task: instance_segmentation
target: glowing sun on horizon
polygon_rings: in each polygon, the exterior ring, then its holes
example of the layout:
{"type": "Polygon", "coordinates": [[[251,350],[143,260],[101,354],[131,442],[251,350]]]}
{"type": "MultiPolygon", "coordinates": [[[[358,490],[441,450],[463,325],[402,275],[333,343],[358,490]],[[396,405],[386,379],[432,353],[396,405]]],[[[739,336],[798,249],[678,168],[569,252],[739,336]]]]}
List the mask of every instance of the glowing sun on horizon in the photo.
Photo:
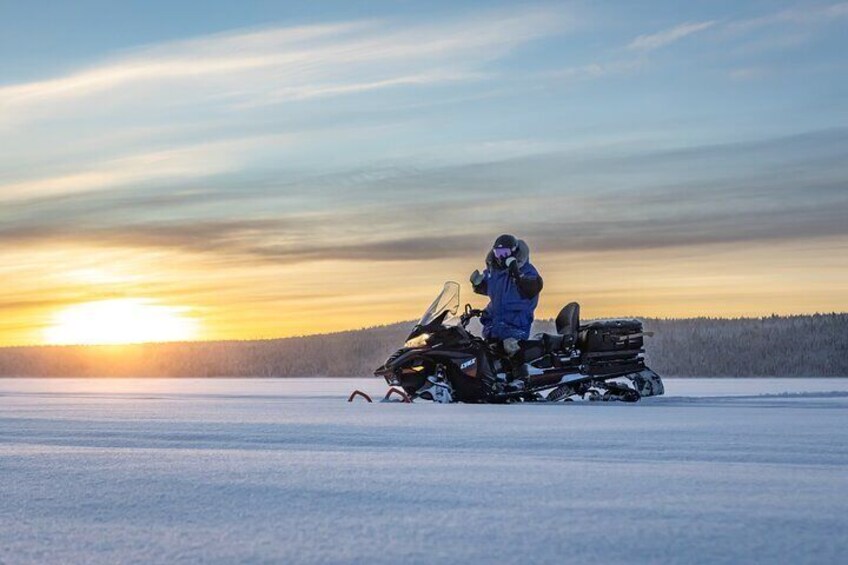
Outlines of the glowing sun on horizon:
{"type": "Polygon", "coordinates": [[[192,340],[197,335],[198,325],[196,320],[186,315],[186,309],[161,305],[147,299],[111,299],[72,305],[56,313],[51,324],[44,330],[44,342],[53,345],[67,345],[71,344],[88,345],[105,344],[103,345],[192,340]]]}

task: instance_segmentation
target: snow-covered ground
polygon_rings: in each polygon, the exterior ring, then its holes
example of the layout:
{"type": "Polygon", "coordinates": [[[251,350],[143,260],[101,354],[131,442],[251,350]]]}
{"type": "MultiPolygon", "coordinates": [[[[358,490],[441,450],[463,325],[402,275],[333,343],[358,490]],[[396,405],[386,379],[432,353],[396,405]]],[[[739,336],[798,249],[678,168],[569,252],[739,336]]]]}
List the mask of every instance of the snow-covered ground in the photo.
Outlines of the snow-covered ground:
{"type": "Polygon", "coordinates": [[[667,396],[632,405],[612,403],[518,406],[346,404],[345,395],[356,386],[377,393],[385,388],[376,380],[0,380],[0,563],[174,562],[523,562],[681,562],[848,563],[848,379],[667,380],[667,396]]]}

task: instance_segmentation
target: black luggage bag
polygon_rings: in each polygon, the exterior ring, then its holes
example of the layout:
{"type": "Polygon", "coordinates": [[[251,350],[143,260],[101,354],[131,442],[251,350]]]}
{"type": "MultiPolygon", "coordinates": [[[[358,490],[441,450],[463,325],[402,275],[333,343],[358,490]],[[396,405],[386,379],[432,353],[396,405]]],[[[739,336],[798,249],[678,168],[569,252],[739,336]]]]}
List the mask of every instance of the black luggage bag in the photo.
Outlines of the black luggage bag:
{"type": "Polygon", "coordinates": [[[584,354],[591,358],[601,357],[605,358],[636,355],[642,352],[644,341],[643,327],[641,322],[637,320],[610,320],[593,322],[580,328],[578,345],[584,354]]]}

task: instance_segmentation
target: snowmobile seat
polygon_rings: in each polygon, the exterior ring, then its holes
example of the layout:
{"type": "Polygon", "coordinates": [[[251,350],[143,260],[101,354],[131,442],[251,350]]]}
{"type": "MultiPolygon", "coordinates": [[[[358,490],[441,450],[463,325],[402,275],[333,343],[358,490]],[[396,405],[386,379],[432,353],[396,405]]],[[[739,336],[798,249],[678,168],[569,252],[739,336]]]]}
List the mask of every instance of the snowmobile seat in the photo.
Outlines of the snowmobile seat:
{"type": "Polygon", "coordinates": [[[555,321],[557,333],[561,335],[569,335],[576,339],[580,329],[580,323],[579,319],[580,307],[578,303],[573,302],[566,305],[559,313],[555,321]]]}
{"type": "Polygon", "coordinates": [[[539,333],[533,336],[533,339],[522,342],[522,349],[528,352],[529,357],[531,348],[534,352],[539,351],[539,355],[546,353],[558,353],[566,351],[574,345],[575,341],[574,336],[546,333],[539,333]]]}
{"type": "MultiPolygon", "coordinates": [[[[543,339],[531,339],[520,341],[521,355],[525,361],[529,362],[543,356],[546,352],[546,345],[543,339]]],[[[538,338],[540,336],[534,336],[534,338],[538,338]]]]}
{"type": "Polygon", "coordinates": [[[575,337],[569,334],[562,335],[560,334],[544,334],[542,337],[542,341],[545,348],[548,353],[553,353],[565,351],[573,347],[575,341],[575,337]]]}

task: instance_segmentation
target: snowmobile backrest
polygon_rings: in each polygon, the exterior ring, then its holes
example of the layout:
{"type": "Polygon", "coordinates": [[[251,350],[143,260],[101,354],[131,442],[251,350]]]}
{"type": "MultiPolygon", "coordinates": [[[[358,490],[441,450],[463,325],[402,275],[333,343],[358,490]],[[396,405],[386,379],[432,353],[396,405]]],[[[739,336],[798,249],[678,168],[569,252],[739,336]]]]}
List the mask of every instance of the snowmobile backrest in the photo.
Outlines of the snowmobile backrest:
{"type": "Polygon", "coordinates": [[[555,321],[556,330],[558,334],[575,336],[578,334],[580,325],[579,316],[580,307],[578,303],[573,302],[566,305],[560,312],[555,321]]]}

